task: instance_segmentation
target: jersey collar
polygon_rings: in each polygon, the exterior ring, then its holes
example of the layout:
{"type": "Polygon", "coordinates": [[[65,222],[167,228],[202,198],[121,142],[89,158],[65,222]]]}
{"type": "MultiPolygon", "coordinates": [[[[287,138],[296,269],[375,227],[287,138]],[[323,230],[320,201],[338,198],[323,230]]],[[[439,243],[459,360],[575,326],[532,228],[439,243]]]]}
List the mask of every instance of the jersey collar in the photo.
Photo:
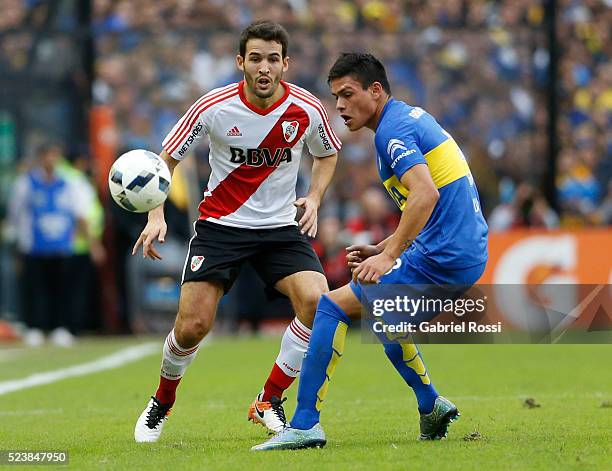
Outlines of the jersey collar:
{"type": "Polygon", "coordinates": [[[392,97],[389,97],[389,98],[385,104],[382,111],[377,124],[376,131],[377,132],[384,117],[390,107],[390,105],[396,100],[392,97]]]}
{"type": "Polygon", "coordinates": [[[246,85],[243,79],[239,84],[238,90],[239,92],[239,96],[244,105],[251,110],[256,113],[264,116],[270,113],[279,107],[283,103],[285,102],[288,97],[290,92],[289,85],[285,82],[281,80],[280,83],[284,88],[285,91],[283,96],[269,107],[264,109],[258,107],[249,102],[248,101],[244,92],[244,88],[246,85]]]}

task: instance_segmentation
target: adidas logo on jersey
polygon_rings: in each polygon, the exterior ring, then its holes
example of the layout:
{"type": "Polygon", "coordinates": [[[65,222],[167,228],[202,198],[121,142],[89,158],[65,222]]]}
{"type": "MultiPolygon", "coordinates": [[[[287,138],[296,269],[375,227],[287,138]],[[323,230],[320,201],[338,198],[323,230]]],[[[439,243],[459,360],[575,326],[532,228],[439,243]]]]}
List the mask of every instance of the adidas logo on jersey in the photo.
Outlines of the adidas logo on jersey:
{"type": "Polygon", "coordinates": [[[240,136],[242,136],[242,134],[236,125],[232,129],[227,132],[227,136],[235,137],[240,136]]]}

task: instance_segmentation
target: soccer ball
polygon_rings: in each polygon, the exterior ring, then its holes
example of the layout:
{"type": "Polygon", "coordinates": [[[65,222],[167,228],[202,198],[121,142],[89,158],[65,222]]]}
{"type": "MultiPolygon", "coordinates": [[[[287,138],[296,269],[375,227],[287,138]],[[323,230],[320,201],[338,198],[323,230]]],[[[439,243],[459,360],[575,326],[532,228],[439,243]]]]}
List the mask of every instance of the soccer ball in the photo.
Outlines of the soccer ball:
{"type": "Polygon", "coordinates": [[[141,149],[136,149],[123,154],[113,164],[109,173],[109,190],[116,203],[124,209],[133,212],[140,213],[147,212],[163,203],[167,197],[171,180],[171,176],[168,166],[159,156],[152,152],[141,149]]]}

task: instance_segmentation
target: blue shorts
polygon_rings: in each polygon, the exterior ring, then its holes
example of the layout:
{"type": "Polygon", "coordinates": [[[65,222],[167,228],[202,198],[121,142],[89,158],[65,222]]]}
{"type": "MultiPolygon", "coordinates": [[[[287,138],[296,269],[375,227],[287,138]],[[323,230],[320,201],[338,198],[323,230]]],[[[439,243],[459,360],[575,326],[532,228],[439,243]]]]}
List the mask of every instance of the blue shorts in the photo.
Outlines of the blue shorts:
{"type": "MultiPolygon", "coordinates": [[[[433,265],[427,262],[422,254],[413,246],[404,251],[396,261],[392,269],[380,278],[380,284],[425,285],[459,285],[467,287],[472,286],[482,275],[485,269],[486,262],[471,267],[460,269],[444,269],[433,265]]],[[[353,281],[351,281],[350,286],[353,292],[361,302],[362,297],[361,286],[353,281]]]]}
{"type": "MultiPolygon", "coordinates": [[[[368,322],[373,323],[378,318],[371,316],[381,316],[386,324],[397,324],[406,321],[416,324],[434,319],[441,311],[425,309],[422,304],[413,312],[408,315],[404,312],[393,310],[389,312],[384,309],[376,313],[373,307],[375,303],[385,299],[394,299],[397,295],[417,300],[421,298],[430,299],[453,300],[462,297],[482,275],[486,266],[486,262],[467,268],[447,270],[433,265],[425,259],[421,253],[413,247],[409,247],[395,262],[392,269],[380,278],[380,283],[376,284],[360,285],[351,281],[350,286],[360,303],[370,315],[364,319],[368,322]]],[[[386,343],[391,339],[384,334],[377,334],[380,341],[386,343]]],[[[406,336],[397,338],[409,337],[409,333],[406,336]]]]}

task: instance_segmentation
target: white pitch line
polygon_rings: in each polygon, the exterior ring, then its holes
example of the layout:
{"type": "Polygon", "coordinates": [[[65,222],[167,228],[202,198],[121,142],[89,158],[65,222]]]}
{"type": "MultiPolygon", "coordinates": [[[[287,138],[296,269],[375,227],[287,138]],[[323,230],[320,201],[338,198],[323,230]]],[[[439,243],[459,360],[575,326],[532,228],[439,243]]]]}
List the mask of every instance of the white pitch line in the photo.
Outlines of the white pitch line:
{"type": "Polygon", "coordinates": [[[51,371],[33,374],[25,378],[0,382],[0,396],[9,393],[37,386],[53,383],[67,378],[81,376],[120,367],[124,365],[138,360],[161,350],[160,343],[156,342],[151,342],[123,349],[105,357],[86,363],[51,371]]]}

